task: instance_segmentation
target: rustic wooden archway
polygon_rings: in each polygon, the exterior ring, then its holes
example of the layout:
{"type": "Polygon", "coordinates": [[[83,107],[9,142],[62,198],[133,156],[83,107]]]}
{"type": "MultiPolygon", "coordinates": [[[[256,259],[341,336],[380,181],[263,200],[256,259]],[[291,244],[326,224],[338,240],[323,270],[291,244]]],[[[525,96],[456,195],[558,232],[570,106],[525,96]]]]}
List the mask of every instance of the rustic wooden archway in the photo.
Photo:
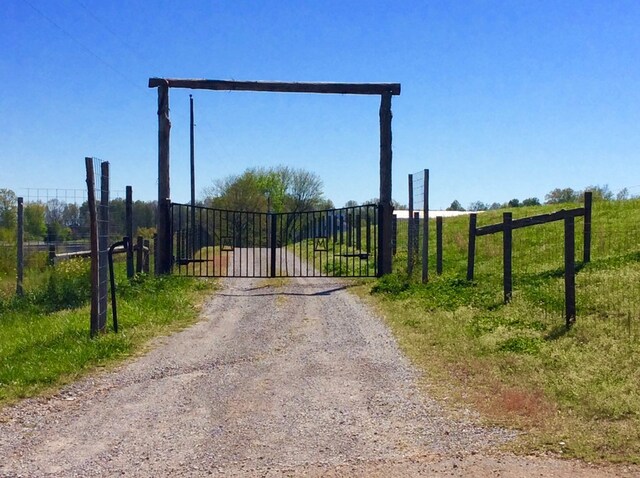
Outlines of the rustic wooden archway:
{"type": "Polygon", "coordinates": [[[392,262],[392,163],[391,96],[400,94],[400,83],[321,83],[238,81],[191,79],[149,78],[149,88],[158,88],[158,203],[157,226],[156,274],[170,274],[172,261],[171,254],[170,197],[170,180],[169,176],[170,152],[169,88],[204,89],[208,90],[298,93],[380,95],[381,101],[379,113],[380,121],[380,205],[378,270],[380,275],[391,272],[392,262]]]}

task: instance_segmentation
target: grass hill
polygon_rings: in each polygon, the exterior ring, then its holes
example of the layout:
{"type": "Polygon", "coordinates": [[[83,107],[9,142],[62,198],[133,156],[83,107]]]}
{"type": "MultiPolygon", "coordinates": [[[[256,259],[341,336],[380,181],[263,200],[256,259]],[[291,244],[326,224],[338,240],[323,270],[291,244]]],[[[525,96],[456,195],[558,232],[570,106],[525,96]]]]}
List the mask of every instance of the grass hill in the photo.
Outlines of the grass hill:
{"type": "MultiPolygon", "coordinates": [[[[400,222],[398,228],[398,249],[394,273],[379,280],[372,290],[406,351],[427,373],[431,384],[440,384],[441,397],[460,405],[471,403],[492,420],[527,430],[519,442],[525,451],[544,450],[592,460],[640,462],[640,200],[598,201],[593,204],[591,263],[581,264],[583,219],[576,219],[577,301],[577,321],[569,331],[564,327],[563,222],[513,230],[513,301],[505,306],[502,293],[502,235],[477,237],[476,273],[473,282],[466,281],[468,217],[445,218],[443,231],[444,255],[442,276],[435,276],[435,220],[430,223],[430,281],[426,284],[420,284],[420,262],[415,267],[413,277],[407,277],[407,222],[400,222]]],[[[512,208],[514,219],[581,206],[577,204],[512,208]]],[[[478,226],[501,222],[503,210],[479,213],[478,226]]]]}

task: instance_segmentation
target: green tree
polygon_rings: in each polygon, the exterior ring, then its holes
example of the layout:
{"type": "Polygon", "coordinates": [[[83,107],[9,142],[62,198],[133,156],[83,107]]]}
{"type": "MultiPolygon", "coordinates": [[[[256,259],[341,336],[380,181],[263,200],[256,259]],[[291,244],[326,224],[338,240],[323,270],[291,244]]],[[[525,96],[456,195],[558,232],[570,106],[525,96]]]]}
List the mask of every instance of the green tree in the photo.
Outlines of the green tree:
{"type": "Polygon", "coordinates": [[[520,199],[515,198],[513,199],[512,199],[507,203],[508,207],[515,208],[522,206],[519,200],[520,199]]]}
{"type": "Polygon", "coordinates": [[[593,200],[603,200],[608,201],[614,199],[614,193],[610,190],[608,185],[607,184],[600,186],[601,185],[587,186],[584,190],[592,192],[592,196],[593,200]]]}
{"type": "Polygon", "coordinates": [[[465,210],[462,206],[458,200],[454,200],[448,208],[445,209],[448,211],[465,211],[465,210]]]}
{"type": "Polygon", "coordinates": [[[0,189],[0,228],[9,231],[15,229],[17,221],[17,198],[13,190],[7,189],[0,189]]]}
{"type": "Polygon", "coordinates": [[[468,208],[469,211],[483,211],[488,209],[487,205],[481,201],[476,201],[472,203],[471,203],[468,208]]]}
{"type": "Polygon", "coordinates": [[[279,166],[272,168],[257,168],[247,169],[243,174],[230,176],[224,179],[216,181],[211,187],[205,190],[205,204],[213,207],[230,210],[264,212],[298,212],[315,210],[324,208],[333,205],[324,198],[322,188],[322,182],[317,175],[302,169],[296,169],[279,166]]]}
{"type": "Polygon", "coordinates": [[[531,197],[533,198],[528,198],[523,200],[521,204],[523,206],[538,206],[541,204],[539,199],[536,197],[531,197]]]}
{"type": "Polygon", "coordinates": [[[47,229],[45,221],[45,205],[39,202],[25,204],[24,211],[24,226],[25,238],[28,240],[43,240],[47,232],[47,229]]]}
{"type": "Polygon", "coordinates": [[[577,202],[580,195],[580,192],[575,191],[571,188],[556,188],[545,195],[545,204],[558,204],[572,202],[577,202]]]}

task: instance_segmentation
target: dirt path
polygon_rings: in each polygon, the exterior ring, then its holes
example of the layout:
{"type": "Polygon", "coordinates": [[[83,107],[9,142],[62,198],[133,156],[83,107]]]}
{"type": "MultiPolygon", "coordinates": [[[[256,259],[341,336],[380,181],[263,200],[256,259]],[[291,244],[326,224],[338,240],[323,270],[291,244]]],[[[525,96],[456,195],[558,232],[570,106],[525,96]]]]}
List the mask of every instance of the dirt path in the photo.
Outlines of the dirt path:
{"type": "Polygon", "coordinates": [[[480,428],[468,422],[454,420],[418,390],[416,373],[399,351],[387,328],[363,305],[344,289],[344,284],[330,279],[292,279],[279,284],[259,279],[227,279],[222,290],[207,303],[200,323],[163,341],[153,351],[117,371],[77,383],[51,399],[28,400],[3,412],[0,418],[0,477],[136,476],[141,477],[190,476],[539,476],[580,477],[603,476],[633,476],[633,471],[622,468],[593,469],[584,464],[548,459],[492,454],[495,447],[514,436],[507,430],[480,428]]]}

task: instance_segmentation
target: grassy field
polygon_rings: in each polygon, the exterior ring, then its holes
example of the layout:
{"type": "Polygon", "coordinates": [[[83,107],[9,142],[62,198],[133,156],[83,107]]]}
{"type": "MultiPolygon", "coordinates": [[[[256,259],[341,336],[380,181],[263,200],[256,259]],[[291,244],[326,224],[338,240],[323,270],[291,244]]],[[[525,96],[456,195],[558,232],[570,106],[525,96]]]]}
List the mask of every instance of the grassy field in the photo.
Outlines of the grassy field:
{"type": "MultiPolygon", "coordinates": [[[[594,461],[640,462],[640,201],[594,202],[592,262],[579,267],[577,278],[578,322],[569,330],[565,330],[563,315],[563,223],[537,226],[514,231],[514,300],[506,306],[502,301],[502,254],[500,234],[478,238],[475,281],[466,282],[468,217],[446,218],[444,225],[444,275],[438,276],[431,272],[429,284],[418,284],[420,265],[411,279],[406,273],[406,223],[400,223],[395,272],[381,279],[372,287],[373,297],[409,355],[423,370],[431,391],[456,408],[471,406],[480,411],[489,421],[519,428],[524,432],[515,447],[523,451],[543,450],[594,461]]],[[[551,212],[561,208],[551,206],[513,209],[514,218],[551,212]]],[[[478,217],[478,226],[500,222],[502,211],[481,213],[478,217]]],[[[582,237],[576,244],[576,257],[582,258],[582,237]]],[[[432,241],[430,262],[435,270],[435,245],[432,241]]],[[[576,237],[581,236],[582,220],[576,222],[576,237]]],[[[562,205],[566,209],[579,205],[562,205]]]]}
{"type": "Polygon", "coordinates": [[[157,278],[141,275],[130,281],[124,277],[123,263],[117,264],[119,334],[110,332],[92,340],[89,336],[88,278],[89,268],[88,261],[71,259],[43,272],[39,276],[33,273],[25,298],[17,299],[11,294],[0,294],[0,407],[18,399],[52,391],[100,367],[108,366],[143,350],[150,339],[182,328],[196,320],[201,300],[213,286],[212,282],[176,276],[157,278]]]}

